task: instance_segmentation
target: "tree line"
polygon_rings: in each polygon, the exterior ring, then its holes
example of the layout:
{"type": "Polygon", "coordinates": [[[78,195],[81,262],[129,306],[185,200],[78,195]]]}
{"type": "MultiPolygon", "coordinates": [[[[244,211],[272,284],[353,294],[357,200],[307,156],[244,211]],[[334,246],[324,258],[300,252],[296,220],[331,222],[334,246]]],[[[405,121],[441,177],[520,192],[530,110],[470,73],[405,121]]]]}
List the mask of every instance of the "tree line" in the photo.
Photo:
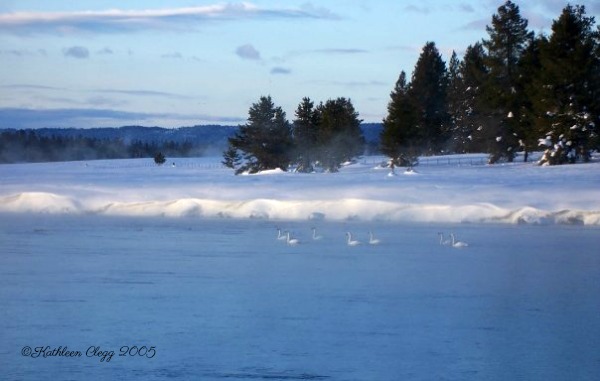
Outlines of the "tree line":
{"type": "MultiPolygon", "coordinates": [[[[492,17],[491,25],[486,26],[488,38],[468,46],[462,58],[454,51],[447,66],[434,42],[427,42],[423,48],[409,80],[405,71],[401,72],[390,97],[378,148],[390,158],[391,166],[414,166],[418,156],[451,153],[485,152],[489,154],[489,164],[514,160],[517,152],[523,152],[525,162],[532,151],[544,150],[540,164],[559,164],[590,160],[592,151],[600,149],[597,126],[600,122],[600,27],[596,28],[594,18],[586,15],[584,5],[567,5],[557,20],[553,21],[550,37],[529,31],[527,20],[522,17],[518,6],[507,0],[492,17]]],[[[310,172],[319,169],[336,172],[342,163],[362,154],[365,142],[360,130],[361,121],[350,100],[343,97],[316,105],[308,98],[303,99],[296,110],[294,119],[290,124],[280,107],[275,106],[270,96],[265,96],[250,107],[248,120],[229,141],[228,149],[223,154],[223,164],[235,170],[236,174],[278,168],[286,170],[291,165],[301,172],[310,172]]]]}
{"type": "Polygon", "coordinates": [[[491,25],[485,27],[489,37],[469,46],[461,60],[454,51],[447,66],[433,42],[426,43],[417,61],[410,82],[402,70],[391,94],[381,138],[381,149],[395,165],[413,165],[417,156],[425,154],[481,152],[489,152],[489,162],[512,161],[518,151],[522,151],[526,162],[531,151],[544,150],[540,164],[559,164],[590,160],[592,151],[599,148],[597,125],[600,121],[600,27],[595,28],[595,19],[586,15],[584,6],[566,5],[558,19],[553,21],[550,37],[527,30],[528,21],[520,15],[519,6],[508,0],[492,18],[491,25]]]}
{"type": "Polygon", "coordinates": [[[138,139],[127,143],[122,138],[99,138],[76,136],[45,136],[34,130],[5,130],[0,133],[0,163],[33,162],[69,161],[86,160],[134,158],[151,158],[160,153],[166,156],[176,157],[197,156],[201,155],[205,147],[189,142],[166,141],[162,142],[145,142],[138,139]]]}

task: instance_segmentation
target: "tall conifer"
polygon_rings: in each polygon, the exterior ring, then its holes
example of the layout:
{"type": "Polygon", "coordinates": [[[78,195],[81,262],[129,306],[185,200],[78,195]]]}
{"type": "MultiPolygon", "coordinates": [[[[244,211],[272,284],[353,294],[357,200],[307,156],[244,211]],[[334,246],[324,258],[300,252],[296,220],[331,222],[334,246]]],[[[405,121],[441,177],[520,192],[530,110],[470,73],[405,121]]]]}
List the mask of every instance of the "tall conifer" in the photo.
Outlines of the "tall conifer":
{"type": "Polygon", "coordinates": [[[390,96],[390,100],[387,108],[388,112],[386,117],[383,121],[383,128],[380,137],[380,146],[382,153],[389,157],[392,170],[396,166],[404,166],[411,167],[415,165],[422,145],[422,138],[417,127],[417,110],[413,102],[408,93],[409,85],[406,81],[406,73],[402,71],[390,96]]]}
{"type": "Polygon", "coordinates": [[[563,9],[561,16],[552,24],[552,33],[547,44],[544,44],[541,54],[542,67],[540,85],[542,92],[535,105],[538,114],[544,117],[540,119],[542,134],[540,142],[549,148],[542,162],[550,164],[559,164],[581,160],[588,162],[597,137],[600,113],[598,106],[600,95],[600,58],[597,53],[599,40],[598,30],[594,30],[594,18],[586,16],[584,6],[568,6],[563,9]]]}
{"type": "Polygon", "coordinates": [[[295,142],[295,160],[298,165],[297,170],[300,172],[312,172],[314,169],[314,163],[317,158],[317,140],[319,116],[313,102],[306,96],[298,106],[295,113],[296,117],[292,125],[294,142],[295,142]]]}
{"type": "Polygon", "coordinates": [[[237,133],[229,139],[229,147],[224,153],[224,164],[236,168],[236,175],[246,171],[253,173],[263,170],[280,168],[286,171],[290,161],[290,152],[292,141],[291,128],[281,108],[275,106],[270,96],[262,96],[258,102],[253,104],[249,110],[248,122],[244,125],[240,125],[237,133]]]}
{"type": "Polygon", "coordinates": [[[449,123],[449,116],[447,110],[447,73],[446,66],[434,42],[427,42],[423,48],[414,70],[409,90],[409,95],[413,100],[418,112],[417,126],[423,139],[422,152],[426,154],[435,154],[441,152],[447,137],[445,133],[446,127],[449,123]]]}
{"type": "Polygon", "coordinates": [[[532,33],[527,30],[528,21],[520,16],[519,7],[511,1],[506,1],[506,3],[498,8],[498,13],[492,16],[492,25],[486,27],[490,39],[483,40],[483,45],[487,49],[486,64],[489,70],[484,91],[489,114],[483,131],[487,145],[487,149],[490,154],[490,163],[494,163],[504,158],[512,162],[518,145],[517,141],[520,106],[519,102],[523,95],[518,86],[519,69],[518,64],[522,54],[532,37],[532,33]]]}

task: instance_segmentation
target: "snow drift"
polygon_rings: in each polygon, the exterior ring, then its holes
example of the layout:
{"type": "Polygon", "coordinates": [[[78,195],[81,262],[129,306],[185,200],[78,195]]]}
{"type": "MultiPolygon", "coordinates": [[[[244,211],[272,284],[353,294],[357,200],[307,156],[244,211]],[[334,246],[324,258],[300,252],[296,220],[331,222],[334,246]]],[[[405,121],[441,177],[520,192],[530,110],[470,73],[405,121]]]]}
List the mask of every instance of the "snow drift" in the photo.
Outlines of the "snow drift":
{"type": "Polygon", "coordinates": [[[89,203],[61,195],[37,192],[27,192],[0,198],[0,212],[27,213],[60,213],[75,214],[79,213],[121,216],[160,217],[194,217],[250,219],[308,220],[318,216],[324,219],[337,221],[350,220],[401,222],[483,223],[487,222],[521,224],[555,224],[600,225],[600,211],[571,210],[547,211],[526,207],[510,210],[487,203],[457,206],[428,204],[408,204],[361,199],[319,200],[315,201],[297,200],[284,201],[271,199],[258,199],[242,201],[229,201],[191,198],[163,201],[123,202],[109,202],[105,204],[89,203]]]}
{"type": "Polygon", "coordinates": [[[479,165],[421,165],[416,176],[388,176],[389,170],[376,165],[382,158],[368,157],[357,163],[345,167],[338,173],[299,174],[276,170],[256,175],[234,176],[231,170],[218,165],[219,158],[176,159],[177,165],[158,167],[145,160],[117,160],[111,161],[5,165],[0,166],[0,177],[6,180],[0,187],[0,213],[40,213],[91,214],[125,216],[145,216],[296,220],[314,219],[406,222],[546,224],[600,225],[600,163],[559,167],[542,167],[525,163],[495,166],[479,165]]]}

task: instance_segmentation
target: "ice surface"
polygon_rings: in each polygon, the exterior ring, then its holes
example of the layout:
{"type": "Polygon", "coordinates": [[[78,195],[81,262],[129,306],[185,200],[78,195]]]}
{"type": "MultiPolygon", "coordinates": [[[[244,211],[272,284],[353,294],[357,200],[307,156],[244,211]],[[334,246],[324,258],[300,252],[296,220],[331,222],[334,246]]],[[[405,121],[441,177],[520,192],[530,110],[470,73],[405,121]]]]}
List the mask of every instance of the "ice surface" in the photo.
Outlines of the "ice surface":
{"type": "Polygon", "coordinates": [[[600,372],[600,326],[598,300],[600,293],[600,257],[597,250],[600,234],[597,227],[554,225],[470,224],[430,224],[371,221],[275,221],[261,219],[149,218],[94,215],[20,213],[0,217],[0,368],[5,379],[216,380],[526,380],[593,380],[600,372]],[[34,358],[21,356],[22,347],[47,346],[54,348],[61,346],[84,353],[82,358],[34,358]],[[156,346],[155,358],[119,356],[119,349],[123,346],[156,346]],[[439,244],[437,232],[452,233],[470,246],[461,250],[439,244]],[[108,363],[84,355],[90,345],[116,353],[108,363]],[[302,243],[292,247],[277,239],[277,227],[290,231],[302,243]],[[350,248],[346,243],[346,231],[366,244],[350,248]],[[367,245],[370,230],[381,241],[379,245],[367,245]],[[312,227],[324,238],[312,241],[312,227]]]}
{"type": "Polygon", "coordinates": [[[148,159],[38,164],[0,165],[0,212],[20,213],[25,212],[75,214],[96,214],[121,216],[214,217],[306,220],[314,215],[321,215],[324,219],[336,221],[352,220],[410,222],[473,222],[600,225],[600,166],[598,162],[572,166],[540,167],[532,163],[518,163],[490,166],[468,164],[483,161],[481,156],[466,155],[452,159],[467,165],[444,165],[446,158],[428,158],[426,162],[433,165],[422,165],[410,176],[389,176],[390,170],[373,165],[386,159],[381,157],[368,157],[345,167],[338,173],[299,174],[273,170],[257,175],[237,176],[219,164],[220,158],[172,159],[178,165],[158,167],[148,159]]]}

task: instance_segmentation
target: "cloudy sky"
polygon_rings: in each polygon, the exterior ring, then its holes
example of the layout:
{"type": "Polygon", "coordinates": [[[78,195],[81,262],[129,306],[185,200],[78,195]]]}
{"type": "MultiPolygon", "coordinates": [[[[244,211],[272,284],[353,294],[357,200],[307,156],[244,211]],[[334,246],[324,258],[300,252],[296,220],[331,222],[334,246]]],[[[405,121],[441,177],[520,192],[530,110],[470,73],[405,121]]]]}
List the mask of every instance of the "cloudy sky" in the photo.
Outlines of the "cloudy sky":
{"type": "MultiPolygon", "coordinates": [[[[351,99],[361,118],[368,122],[379,122],[385,115],[390,92],[401,70],[412,71],[421,49],[427,41],[434,41],[447,61],[453,49],[460,55],[469,45],[486,37],[485,27],[503,0],[312,0],[228,2],[193,0],[130,0],[126,1],[104,0],[0,0],[0,128],[11,127],[71,126],[80,127],[139,125],[173,127],[201,124],[237,124],[245,122],[249,106],[263,95],[271,95],[276,105],[281,106],[291,120],[301,99],[306,96],[317,102],[343,96],[351,99]]],[[[530,30],[548,33],[553,19],[557,18],[567,2],[556,0],[516,0],[523,16],[529,20],[530,30]]],[[[600,0],[573,2],[585,5],[588,14],[600,18],[600,0]]]]}

